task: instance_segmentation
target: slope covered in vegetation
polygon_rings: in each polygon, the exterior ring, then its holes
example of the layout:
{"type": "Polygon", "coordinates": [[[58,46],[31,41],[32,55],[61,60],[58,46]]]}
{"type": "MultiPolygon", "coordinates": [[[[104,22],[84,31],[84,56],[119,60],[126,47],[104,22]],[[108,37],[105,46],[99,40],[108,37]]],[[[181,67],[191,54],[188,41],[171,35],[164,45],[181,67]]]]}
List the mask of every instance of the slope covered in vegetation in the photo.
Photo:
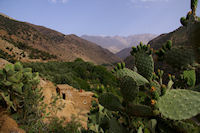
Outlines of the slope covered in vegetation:
{"type": "Polygon", "coordinates": [[[87,62],[85,62],[81,59],[77,59],[73,62],[52,62],[42,63],[38,62],[32,63],[23,63],[25,67],[30,67],[32,68],[34,72],[39,72],[41,76],[57,84],[68,84],[78,89],[91,90],[91,91],[100,87],[101,86],[105,86],[103,87],[108,89],[107,90],[113,89],[117,87],[117,83],[116,79],[112,74],[112,73],[108,71],[105,67],[101,66],[97,66],[91,63],[87,62]]]}

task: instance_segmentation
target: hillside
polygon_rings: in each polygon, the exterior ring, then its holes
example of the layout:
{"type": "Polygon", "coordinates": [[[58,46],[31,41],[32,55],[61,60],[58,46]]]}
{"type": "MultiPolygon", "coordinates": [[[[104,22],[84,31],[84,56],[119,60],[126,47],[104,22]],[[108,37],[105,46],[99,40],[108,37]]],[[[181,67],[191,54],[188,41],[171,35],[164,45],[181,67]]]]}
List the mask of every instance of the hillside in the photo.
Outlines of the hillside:
{"type": "MultiPolygon", "coordinates": [[[[192,50],[195,56],[195,59],[194,59],[196,63],[200,63],[200,57],[199,53],[200,53],[199,49],[200,43],[200,37],[199,39],[200,33],[200,22],[198,21],[197,21],[189,23],[187,26],[182,26],[175,30],[169,33],[163,34],[155,38],[148,42],[154,50],[157,50],[163,47],[161,46],[163,45],[169,40],[173,41],[172,42],[172,46],[175,48],[183,47],[187,49],[184,50],[192,50]]],[[[173,67],[173,64],[168,64],[165,60],[164,62],[157,60],[156,61],[155,70],[159,69],[163,70],[167,73],[175,73],[173,74],[178,75],[182,72],[181,71],[177,71],[177,69],[173,67]]],[[[133,56],[129,56],[123,60],[126,62],[127,67],[132,68],[133,68],[134,64],[134,58],[133,56]]],[[[200,72],[200,68],[196,68],[197,80],[198,84],[200,82],[199,78],[200,72]]],[[[188,55],[184,58],[190,57],[192,55],[188,55]]],[[[154,54],[154,58],[156,59],[156,57],[154,54]]]]}
{"type": "Polygon", "coordinates": [[[134,45],[136,46],[139,42],[143,41],[141,42],[146,42],[146,43],[158,35],[150,34],[137,34],[135,35],[131,35],[126,37],[122,36],[94,36],[84,35],[80,37],[82,38],[95,43],[109,50],[114,53],[116,53],[125,48],[132,47],[130,46],[134,45]]]}
{"type": "Polygon", "coordinates": [[[129,56],[130,56],[130,53],[132,49],[132,47],[128,47],[130,48],[125,48],[120,51],[116,53],[116,56],[122,59],[124,59],[129,56]]]}
{"type": "Polygon", "coordinates": [[[11,19],[2,15],[0,15],[0,38],[5,41],[9,43],[14,45],[20,49],[27,53],[27,56],[33,58],[31,59],[52,60],[72,61],[76,59],[77,58],[82,58],[83,60],[92,62],[96,64],[108,64],[116,62],[120,61],[119,60],[116,56],[107,50],[95,44],[85,40],[75,35],[65,35],[54,30],[49,29],[45,27],[41,26],[34,25],[32,24],[11,19]],[[44,57],[43,55],[45,55],[45,59],[44,57]]]}

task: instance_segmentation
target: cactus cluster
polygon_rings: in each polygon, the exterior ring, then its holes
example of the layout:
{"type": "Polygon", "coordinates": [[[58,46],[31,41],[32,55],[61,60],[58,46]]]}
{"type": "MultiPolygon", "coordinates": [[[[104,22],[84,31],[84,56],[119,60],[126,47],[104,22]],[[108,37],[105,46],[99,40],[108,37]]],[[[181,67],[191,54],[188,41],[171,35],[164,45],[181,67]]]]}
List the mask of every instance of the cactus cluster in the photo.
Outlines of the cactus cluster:
{"type": "Polygon", "coordinates": [[[137,47],[132,47],[131,56],[132,54],[135,58],[135,65],[138,71],[138,73],[145,77],[146,79],[150,80],[152,78],[152,74],[154,71],[154,63],[152,55],[153,51],[154,50],[150,48],[150,45],[145,45],[141,42],[137,47]]]}
{"type": "Polygon", "coordinates": [[[39,73],[32,73],[32,69],[30,68],[23,68],[23,66],[18,62],[13,65],[14,64],[7,64],[4,68],[0,70],[0,98],[1,96],[6,103],[7,103],[8,109],[10,109],[10,107],[16,111],[21,105],[22,107],[23,100],[23,96],[27,89],[31,89],[39,83],[38,74],[39,73]]]}
{"type": "MultiPolygon", "coordinates": [[[[138,126],[134,129],[130,126],[133,124],[129,121],[134,121],[135,118],[139,118],[154,117],[158,123],[164,120],[169,119],[173,121],[178,120],[182,122],[186,119],[189,119],[200,113],[200,102],[199,98],[200,96],[200,92],[190,90],[186,88],[178,89],[173,89],[177,87],[174,82],[178,79],[173,75],[169,74],[169,81],[167,85],[163,84],[162,78],[165,72],[161,70],[154,72],[153,67],[150,68],[152,72],[152,76],[146,76],[146,73],[141,70],[149,71],[146,66],[139,66],[137,62],[136,65],[138,71],[134,71],[130,69],[123,67],[120,62],[117,67],[113,70],[113,72],[118,80],[119,85],[121,94],[120,96],[116,96],[111,93],[104,93],[99,96],[99,103],[107,109],[114,112],[118,114],[119,118],[124,118],[121,120],[117,119],[120,126],[122,122],[126,123],[124,126],[130,130],[128,132],[135,130],[141,131],[143,129],[149,132],[153,130],[144,125],[138,130],[138,126]],[[143,100],[139,101],[142,95],[145,95],[143,100]]],[[[169,56],[176,56],[172,58],[177,58],[175,63],[176,65],[177,61],[179,66],[192,63],[191,62],[187,63],[189,57],[182,56],[188,52],[187,50],[186,52],[182,49],[178,50],[178,48],[172,48],[172,44],[170,40],[159,50],[163,53],[164,59],[169,58],[169,56]],[[186,62],[182,63],[183,60],[186,62]],[[187,59],[182,59],[183,57],[187,59]],[[181,61],[179,63],[178,59],[181,61]]],[[[136,60],[140,63],[144,61],[155,63],[149,57],[151,54],[149,46],[143,45],[142,46],[142,42],[137,48],[134,47],[131,53],[135,56],[136,60]],[[138,61],[140,55],[142,61],[138,61]]],[[[183,72],[183,77],[187,82],[188,86],[194,87],[196,82],[195,70],[187,70],[183,72]]],[[[168,126],[176,129],[180,129],[182,125],[180,124],[175,124],[175,126],[168,126]]],[[[188,125],[187,121],[185,125],[188,125]]],[[[193,128],[191,125],[191,131],[193,128]]],[[[198,128],[197,131],[200,131],[198,128]]]]}
{"type": "Polygon", "coordinates": [[[163,60],[164,57],[166,53],[167,52],[172,49],[172,42],[173,41],[169,40],[161,47],[163,48],[158,49],[160,50],[155,51],[155,54],[158,56],[159,60],[163,60]]]}

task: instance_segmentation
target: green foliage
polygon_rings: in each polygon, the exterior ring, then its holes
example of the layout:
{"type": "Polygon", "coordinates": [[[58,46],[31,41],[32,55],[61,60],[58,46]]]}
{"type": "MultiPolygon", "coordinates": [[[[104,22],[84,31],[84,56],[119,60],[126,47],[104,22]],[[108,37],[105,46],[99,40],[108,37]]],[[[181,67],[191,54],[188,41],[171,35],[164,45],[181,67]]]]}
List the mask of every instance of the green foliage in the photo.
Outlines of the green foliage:
{"type": "Polygon", "coordinates": [[[92,101],[92,105],[88,118],[88,131],[94,133],[92,132],[97,133],[104,133],[104,130],[109,129],[108,123],[109,125],[109,120],[112,116],[112,113],[110,112],[102,106],[101,105],[96,103],[96,101],[92,101]]]}
{"type": "Polygon", "coordinates": [[[24,95],[25,95],[27,90],[29,89],[33,89],[39,83],[38,74],[39,73],[35,73],[24,71],[25,70],[22,65],[18,62],[13,65],[14,64],[7,64],[4,69],[0,70],[0,74],[1,78],[0,83],[0,93],[3,98],[6,102],[8,106],[8,110],[10,107],[16,111],[21,106],[24,101],[24,95]]]}
{"type": "Polygon", "coordinates": [[[171,89],[173,90],[168,90],[164,96],[160,97],[160,98],[158,101],[158,106],[159,110],[164,117],[169,118],[175,120],[179,120],[188,119],[200,113],[200,101],[199,96],[200,98],[200,93],[195,91],[178,89],[171,89]]]}
{"type": "Polygon", "coordinates": [[[185,70],[183,73],[183,77],[186,81],[187,79],[187,83],[190,87],[195,86],[196,82],[196,77],[195,70],[185,70]]]}
{"type": "Polygon", "coordinates": [[[108,90],[112,88],[116,88],[117,86],[117,82],[115,78],[112,74],[112,73],[107,71],[105,67],[101,66],[96,66],[91,63],[78,59],[73,62],[57,62],[37,63],[25,63],[23,64],[27,67],[31,67],[35,72],[39,72],[41,76],[50,80],[57,84],[68,84],[78,89],[91,90],[95,90],[97,89],[90,86],[102,85],[105,86],[108,90]]]}
{"type": "Polygon", "coordinates": [[[48,132],[53,133],[81,133],[81,127],[82,129],[81,125],[78,120],[77,121],[75,117],[72,117],[72,120],[66,124],[64,124],[65,119],[64,118],[60,119],[56,118],[53,118],[48,125],[48,129],[45,131],[44,132],[44,133],[48,131],[48,132]]]}

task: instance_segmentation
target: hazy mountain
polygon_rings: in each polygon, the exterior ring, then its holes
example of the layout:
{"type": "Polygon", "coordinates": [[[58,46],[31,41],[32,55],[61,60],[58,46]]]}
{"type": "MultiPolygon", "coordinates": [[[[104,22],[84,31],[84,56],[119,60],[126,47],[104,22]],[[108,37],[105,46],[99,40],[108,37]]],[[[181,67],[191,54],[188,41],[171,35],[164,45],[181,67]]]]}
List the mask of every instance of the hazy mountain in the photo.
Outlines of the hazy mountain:
{"type": "Polygon", "coordinates": [[[31,54],[35,59],[36,53],[37,55],[38,56],[47,55],[47,57],[52,56],[52,55],[57,56],[57,60],[68,61],[72,61],[76,59],[77,58],[82,58],[83,60],[92,62],[97,64],[108,63],[118,62],[119,58],[117,57],[112,53],[108,50],[97,45],[96,44],[83,39],[75,35],[65,35],[61,33],[51,29],[41,26],[34,25],[32,24],[11,19],[8,17],[4,15],[0,15],[0,37],[1,39],[10,43],[19,48],[24,50],[27,54],[31,54]],[[42,55],[38,55],[38,53],[40,54],[42,55]],[[49,53],[50,55],[47,54],[49,53]]]}
{"type": "Polygon", "coordinates": [[[125,48],[120,51],[116,53],[116,57],[117,56],[122,59],[124,59],[129,56],[130,56],[130,53],[132,49],[132,47],[127,47],[129,48],[125,48]]]}
{"type": "Polygon", "coordinates": [[[84,35],[80,37],[82,38],[95,43],[109,50],[114,53],[116,53],[125,48],[132,47],[130,46],[136,45],[141,41],[145,43],[146,43],[155,37],[157,36],[153,34],[140,34],[136,35],[131,35],[126,37],[122,36],[96,36],[84,35]]]}

